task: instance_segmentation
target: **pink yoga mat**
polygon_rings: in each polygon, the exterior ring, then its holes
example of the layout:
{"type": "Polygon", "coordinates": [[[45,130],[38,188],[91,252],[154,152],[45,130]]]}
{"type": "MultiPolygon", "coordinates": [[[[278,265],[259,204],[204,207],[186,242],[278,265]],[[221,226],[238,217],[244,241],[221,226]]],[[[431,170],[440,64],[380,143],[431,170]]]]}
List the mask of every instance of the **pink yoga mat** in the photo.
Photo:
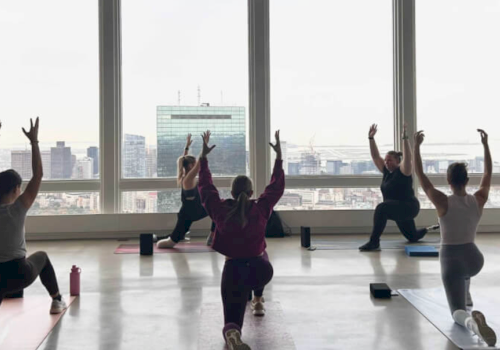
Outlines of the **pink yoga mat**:
{"type": "MultiPolygon", "coordinates": [[[[27,296],[17,299],[3,299],[0,309],[0,349],[17,350],[36,350],[42,343],[59,321],[64,313],[53,315],[49,313],[51,302],[50,296],[27,296]]],[[[65,301],[69,306],[77,297],[71,297],[65,301]]]]}
{"type": "MultiPolygon", "coordinates": [[[[174,248],[164,249],[159,249],[154,243],[154,253],[193,253],[214,252],[214,250],[203,242],[192,242],[188,243],[180,242],[174,248]]],[[[122,244],[113,252],[116,254],[140,254],[140,248],[139,244],[122,244]]]]}

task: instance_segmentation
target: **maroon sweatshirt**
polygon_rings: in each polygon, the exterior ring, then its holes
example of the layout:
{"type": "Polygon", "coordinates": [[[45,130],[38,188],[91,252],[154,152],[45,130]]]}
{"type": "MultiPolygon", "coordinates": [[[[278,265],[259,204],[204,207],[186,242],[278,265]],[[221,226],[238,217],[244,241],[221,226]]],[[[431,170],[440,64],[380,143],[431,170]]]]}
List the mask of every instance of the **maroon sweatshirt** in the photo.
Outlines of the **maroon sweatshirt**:
{"type": "Polygon", "coordinates": [[[270,184],[266,188],[263,194],[256,200],[251,200],[251,206],[247,214],[248,224],[244,227],[238,222],[233,219],[226,221],[227,214],[235,204],[235,200],[231,199],[221,200],[217,188],[213,185],[212,178],[208,165],[208,159],[201,159],[201,165],[199,175],[199,182],[198,186],[202,203],[209,215],[216,225],[216,231],[212,245],[212,248],[218,252],[230,258],[245,258],[256,257],[265,251],[266,246],[265,237],[266,225],[274,207],[282,196],[285,188],[285,176],[282,167],[282,160],[276,160],[270,184]]]}

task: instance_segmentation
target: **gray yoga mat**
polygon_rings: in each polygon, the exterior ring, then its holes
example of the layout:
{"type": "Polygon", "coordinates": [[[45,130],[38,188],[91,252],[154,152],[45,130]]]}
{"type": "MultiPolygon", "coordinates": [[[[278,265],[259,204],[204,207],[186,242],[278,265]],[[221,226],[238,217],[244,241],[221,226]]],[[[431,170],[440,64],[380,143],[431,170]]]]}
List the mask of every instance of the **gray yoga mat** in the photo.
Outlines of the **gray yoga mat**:
{"type": "MultiPolygon", "coordinates": [[[[459,348],[464,350],[475,349],[500,349],[499,347],[488,347],[486,343],[478,341],[478,337],[473,335],[470,331],[454,322],[449,309],[444,289],[442,288],[437,288],[433,289],[401,289],[397,292],[406,299],[410,303],[430,322],[444,335],[459,348]]],[[[474,308],[483,312],[490,327],[496,332],[500,332],[500,308],[496,306],[499,304],[481,298],[475,298],[472,290],[472,295],[474,303],[474,308]]]]}
{"type": "MultiPolygon", "coordinates": [[[[265,302],[266,312],[265,317],[257,317],[252,314],[250,308],[250,303],[248,303],[242,330],[242,340],[248,344],[252,350],[294,350],[296,349],[292,336],[287,332],[285,324],[285,319],[279,302],[265,302]]],[[[222,303],[207,303],[202,306],[200,324],[198,349],[209,350],[227,350],[222,334],[222,329],[224,325],[222,303]]]]}
{"type": "MultiPolygon", "coordinates": [[[[363,240],[340,241],[332,240],[313,240],[311,243],[311,250],[358,250],[360,246],[366,243],[368,239],[363,240]]],[[[405,240],[386,240],[382,239],[380,245],[382,249],[400,249],[404,250],[406,246],[419,246],[417,245],[426,246],[433,246],[439,250],[440,244],[440,240],[423,240],[416,243],[410,243],[405,240]]]]}

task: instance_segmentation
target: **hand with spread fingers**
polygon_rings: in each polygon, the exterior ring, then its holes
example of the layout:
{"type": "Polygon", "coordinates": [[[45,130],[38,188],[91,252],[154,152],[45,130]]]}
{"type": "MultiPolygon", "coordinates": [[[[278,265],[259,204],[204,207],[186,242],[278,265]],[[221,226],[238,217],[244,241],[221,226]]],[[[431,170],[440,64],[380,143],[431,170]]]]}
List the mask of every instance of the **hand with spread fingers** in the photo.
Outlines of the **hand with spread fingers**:
{"type": "Polygon", "coordinates": [[[372,125],[369,130],[369,138],[374,138],[378,130],[378,125],[376,124],[372,124],[372,125]]]}
{"type": "Polygon", "coordinates": [[[191,146],[193,142],[192,138],[192,134],[188,134],[186,142],[186,147],[188,150],[191,146]]]}
{"type": "Polygon", "coordinates": [[[33,125],[33,121],[34,120],[30,119],[30,129],[28,133],[23,127],[22,130],[26,136],[30,141],[32,144],[38,142],[39,119],[39,117],[38,116],[36,119],[35,125],[33,125]]]}
{"type": "Polygon", "coordinates": [[[210,147],[209,144],[211,133],[208,129],[206,132],[205,132],[201,135],[203,140],[203,147],[201,155],[202,158],[204,158],[217,146],[215,145],[214,145],[210,147]]]}
{"type": "Polygon", "coordinates": [[[274,145],[271,143],[269,143],[270,145],[276,153],[278,159],[281,159],[282,153],[280,139],[280,132],[279,130],[275,132],[275,136],[276,144],[274,145]]]}

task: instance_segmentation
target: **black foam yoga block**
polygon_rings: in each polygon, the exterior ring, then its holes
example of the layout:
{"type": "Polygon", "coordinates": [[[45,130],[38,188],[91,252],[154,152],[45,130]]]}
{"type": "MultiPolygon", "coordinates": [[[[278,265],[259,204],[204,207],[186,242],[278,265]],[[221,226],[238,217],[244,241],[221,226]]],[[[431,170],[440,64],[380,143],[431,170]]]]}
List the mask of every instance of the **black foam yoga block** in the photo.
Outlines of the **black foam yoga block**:
{"type": "Polygon", "coordinates": [[[371,283],[370,286],[370,291],[373,297],[376,298],[391,298],[391,290],[387,284],[383,283],[371,283]]]}
{"type": "Polygon", "coordinates": [[[20,291],[8,294],[5,295],[4,298],[12,298],[10,299],[19,298],[23,298],[24,294],[24,290],[20,290],[20,291]]]}
{"type": "Polygon", "coordinates": [[[301,246],[307,248],[309,248],[311,245],[311,234],[310,227],[302,227],[301,225],[301,246]]]}
{"type": "Polygon", "coordinates": [[[142,233],[140,236],[140,255],[153,255],[153,234],[151,233],[142,233]]]}

